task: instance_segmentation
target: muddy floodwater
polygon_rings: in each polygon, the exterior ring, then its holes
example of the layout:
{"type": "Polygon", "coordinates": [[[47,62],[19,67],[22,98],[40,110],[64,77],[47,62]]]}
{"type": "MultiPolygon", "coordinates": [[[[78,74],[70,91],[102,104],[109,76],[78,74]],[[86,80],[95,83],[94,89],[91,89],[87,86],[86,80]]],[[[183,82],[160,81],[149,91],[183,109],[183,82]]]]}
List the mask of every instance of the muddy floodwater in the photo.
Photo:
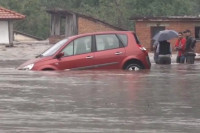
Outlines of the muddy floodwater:
{"type": "Polygon", "coordinates": [[[200,133],[200,65],[199,61],[192,65],[175,64],[169,65],[158,65],[152,64],[151,70],[147,70],[136,72],[128,72],[119,70],[99,71],[88,70],[78,71],[39,72],[27,71],[18,71],[15,68],[24,61],[0,61],[0,132],[3,133],[90,133],[200,133]]]}

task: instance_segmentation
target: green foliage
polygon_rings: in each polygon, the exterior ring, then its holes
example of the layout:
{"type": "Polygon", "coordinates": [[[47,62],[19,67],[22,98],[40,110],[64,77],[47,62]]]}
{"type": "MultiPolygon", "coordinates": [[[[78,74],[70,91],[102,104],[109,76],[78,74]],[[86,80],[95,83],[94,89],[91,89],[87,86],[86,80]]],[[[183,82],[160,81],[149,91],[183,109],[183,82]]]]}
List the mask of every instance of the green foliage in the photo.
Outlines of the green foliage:
{"type": "Polygon", "coordinates": [[[120,27],[130,30],[133,28],[133,23],[128,19],[133,16],[165,16],[196,15],[200,15],[200,10],[199,6],[200,4],[200,0],[141,0],[0,0],[0,5],[4,7],[18,12],[27,16],[25,20],[16,21],[14,29],[37,36],[45,39],[49,36],[50,22],[50,16],[46,12],[47,9],[52,9],[57,8],[71,10],[85,14],[99,19],[120,27]]]}

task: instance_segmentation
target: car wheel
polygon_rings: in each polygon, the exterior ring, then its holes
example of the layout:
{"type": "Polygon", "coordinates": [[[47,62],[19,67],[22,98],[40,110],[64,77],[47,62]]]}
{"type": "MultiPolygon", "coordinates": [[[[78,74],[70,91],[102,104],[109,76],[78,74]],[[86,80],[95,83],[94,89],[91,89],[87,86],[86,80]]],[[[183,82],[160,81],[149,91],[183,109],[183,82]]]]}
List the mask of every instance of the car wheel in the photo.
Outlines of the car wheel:
{"type": "Polygon", "coordinates": [[[138,71],[144,68],[140,65],[136,64],[129,64],[126,68],[125,70],[132,71],[138,71]]]}

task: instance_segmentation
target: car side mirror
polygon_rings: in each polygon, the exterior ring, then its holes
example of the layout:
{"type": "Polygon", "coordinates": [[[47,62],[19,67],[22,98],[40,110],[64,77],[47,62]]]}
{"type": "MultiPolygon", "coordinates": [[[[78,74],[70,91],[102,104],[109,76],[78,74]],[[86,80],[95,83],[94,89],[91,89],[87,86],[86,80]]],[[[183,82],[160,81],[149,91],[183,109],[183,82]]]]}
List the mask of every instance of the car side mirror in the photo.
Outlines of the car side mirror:
{"type": "Polygon", "coordinates": [[[59,59],[64,56],[64,53],[62,51],[60,54],[59,52],[56,56],[57,59],[59,59]]]}

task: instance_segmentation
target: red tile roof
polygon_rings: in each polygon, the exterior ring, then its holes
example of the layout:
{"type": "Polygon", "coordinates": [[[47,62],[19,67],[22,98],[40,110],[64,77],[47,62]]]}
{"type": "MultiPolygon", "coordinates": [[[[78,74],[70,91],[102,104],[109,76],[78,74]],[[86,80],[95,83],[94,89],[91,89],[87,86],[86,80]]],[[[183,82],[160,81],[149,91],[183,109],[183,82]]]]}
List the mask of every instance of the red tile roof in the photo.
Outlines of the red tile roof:
{"type": "Polygon", "coordinates": [[[25,15],[23,15],[14,11],[9,10],[2,7],[0,7],[0,20],[16,19],[24,19],[25,17],[25,15]]]}

